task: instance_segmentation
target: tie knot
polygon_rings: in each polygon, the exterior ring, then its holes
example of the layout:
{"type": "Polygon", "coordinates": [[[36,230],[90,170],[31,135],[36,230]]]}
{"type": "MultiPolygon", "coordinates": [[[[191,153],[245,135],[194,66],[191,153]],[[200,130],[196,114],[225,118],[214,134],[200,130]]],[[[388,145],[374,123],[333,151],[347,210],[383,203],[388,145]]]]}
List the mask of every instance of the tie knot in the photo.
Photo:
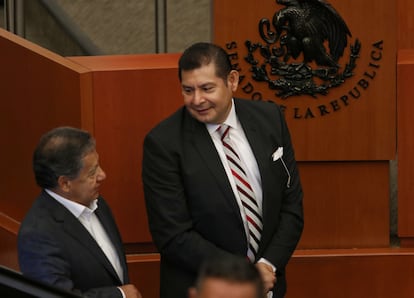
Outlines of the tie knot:
{"type": "Polygon", "coordinates": [[[227,124],[224,124],[220,125],[217,129],[217,130],[221,138],[221,140],[222,140],[229,137],[229,134],[230,126],[226,125],[227,124]]]}

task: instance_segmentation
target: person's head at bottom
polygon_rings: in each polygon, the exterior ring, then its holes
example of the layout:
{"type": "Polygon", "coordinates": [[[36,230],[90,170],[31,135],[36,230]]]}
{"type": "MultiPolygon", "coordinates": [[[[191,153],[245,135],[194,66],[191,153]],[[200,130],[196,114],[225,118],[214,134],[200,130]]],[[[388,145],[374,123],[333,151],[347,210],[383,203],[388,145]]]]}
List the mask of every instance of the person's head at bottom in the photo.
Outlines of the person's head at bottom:
{"type": "Polygon", "coordinates": [[[195,286],[189,289],[189,298],[261,298],[265,297],[263,282],[257,268],[245,258],[233,256],[235,257],[218,258],[210,259],[204,263],[200,270],[195,286]]]}

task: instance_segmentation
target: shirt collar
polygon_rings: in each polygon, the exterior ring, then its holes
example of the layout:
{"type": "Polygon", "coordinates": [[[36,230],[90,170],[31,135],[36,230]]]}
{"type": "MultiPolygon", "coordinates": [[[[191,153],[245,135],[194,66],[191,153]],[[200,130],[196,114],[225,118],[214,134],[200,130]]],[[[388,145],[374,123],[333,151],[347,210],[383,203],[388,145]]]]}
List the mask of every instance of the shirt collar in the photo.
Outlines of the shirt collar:
{"type": "Polygon", "coordinates": [[[77,218],[79,218],[84,212],[86,216],[89,213],[89,217],[97,208],[97,199],[93,200],[90,205],[91,206],[87,207],[83,205],[65,198],[54,192],[48,189],[44,190],[57,201],[63,205],[66,208],[77,218]]]}
{"type": "MultiPolygon", "coordinates": [[[[234,129],[238,130],[238,124],[237,117],[235,109],[234,101],[232,98],[231,103],[231,108],[226,120],[222,123],[227,125],[234,129]]],[[[207,130],[208,130],[210,134],[213,134],[221,124],[218,124],[206,123],[207,130]]]]}

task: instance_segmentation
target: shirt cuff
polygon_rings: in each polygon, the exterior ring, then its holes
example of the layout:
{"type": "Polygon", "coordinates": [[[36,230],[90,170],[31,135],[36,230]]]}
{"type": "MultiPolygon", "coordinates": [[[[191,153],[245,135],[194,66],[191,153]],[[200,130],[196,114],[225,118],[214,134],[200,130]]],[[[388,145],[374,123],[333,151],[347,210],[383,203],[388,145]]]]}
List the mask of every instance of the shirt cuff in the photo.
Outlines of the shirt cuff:
{"type": "Polygon", "coordinates": [[[276,272],[277,269],[274,265],[264,258],[260,258],[258,261],[258,263],[264,263],[272,267],[274,273],[275,272],[276,272]]]}
{"type": "Polygon", "coordinates": [[[119,287],[117,287],[121,293],[122,297],[122,298],[126,298],[124,291],[119,287]]]}

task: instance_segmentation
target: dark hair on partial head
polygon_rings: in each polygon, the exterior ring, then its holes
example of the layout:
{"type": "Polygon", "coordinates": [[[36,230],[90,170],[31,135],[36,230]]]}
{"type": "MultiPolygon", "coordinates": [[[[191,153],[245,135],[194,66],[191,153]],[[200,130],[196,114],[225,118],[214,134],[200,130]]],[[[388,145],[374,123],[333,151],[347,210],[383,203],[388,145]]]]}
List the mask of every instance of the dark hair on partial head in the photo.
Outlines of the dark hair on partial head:
{"type": "Polygon", "coordinates": [[[77,177],[83,166],[82,160],[85,155],[95,150],[95,140],[88,132],[72,127],[58,127],[48,132],[42,136],[33,154],[33,168],[37,184],[43,188],[53,188],[57,186],[59,176],[65,176],[73,179],[77,177]]]}
{"type": "Polygon", "coordinates": [[[210,64],[212,62],[215,64],[216,76],[222,78],[226,82],[228,75],[232,69],[232,66],[226,51],[222,48],[214,44],[205,42],[200,42],[192,45],[184,51],[182,55],[179,60],[178,67],[178,76],[181,83],[182,77],[182,71],[187,71],[196,69],[202,66],[210,64]]]}
{"type": "Polygon", "coordinates": [[[237,256],[230,256],[232,257],[220,258],[212,258],[203,263],[196,282],[196,287],[201,290],[204,281],[209,278],[216,278],[230,282],[239,283],[250,283],[255,286],[256,290],[257,298],[261,298],[265,297],[264,286],[260,273],[254,264],[250,263],[245,257],[237,256]]]}

